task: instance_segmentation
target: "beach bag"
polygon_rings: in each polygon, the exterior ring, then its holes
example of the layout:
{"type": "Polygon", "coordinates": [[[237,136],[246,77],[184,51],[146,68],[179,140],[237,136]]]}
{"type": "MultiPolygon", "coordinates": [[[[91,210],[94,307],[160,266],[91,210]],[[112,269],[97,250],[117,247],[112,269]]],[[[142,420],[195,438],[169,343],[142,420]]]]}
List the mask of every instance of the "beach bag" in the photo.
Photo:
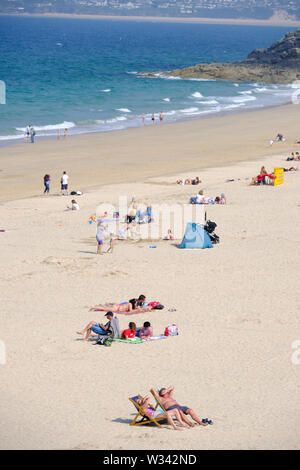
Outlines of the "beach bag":
{"type": "Polygon", "coordinates": [[[153,309],[157,309],[160,310],[164,308],[164,306],[159,303],[161,302],[155,301],[151,302],[149,302],[148,305],[149,306],[153,309]]]}
{"type": "Polygon", "coordinates": [[[173,324],[169,325],[166,327],[164,332],[164,336],[175,336],[179,334],[178,327],[174,322],[173,324]]]}
{"type": "Polygon", "coordinates": [[[112,342],[112,337],[111,339],[110,335],[101,335],[96,343],[97,344],[99,345],[110,346],[112,342]]]}
{"type": "Polygon", "coordinates": [[[157,310],[161,310],[164,309],[164,306],[161,304],[159,304],[155,306],[154,305],[153,309],[157,310]]]}

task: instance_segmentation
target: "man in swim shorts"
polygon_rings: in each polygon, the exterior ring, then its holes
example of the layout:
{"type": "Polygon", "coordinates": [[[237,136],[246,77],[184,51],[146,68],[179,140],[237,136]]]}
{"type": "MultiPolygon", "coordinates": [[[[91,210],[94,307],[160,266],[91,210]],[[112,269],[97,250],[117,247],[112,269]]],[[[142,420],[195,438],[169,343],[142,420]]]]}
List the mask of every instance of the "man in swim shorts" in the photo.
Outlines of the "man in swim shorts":
{"type": "Polygon", "coordinates": [[[111,322],[113,318],[113,313],[109,310],[105,315],[108,321],[105,325],[102,325],[104,324],[93,321],[89,322],[89,324],[81,331],[77,331],[77,334],[84,335],[86,335],[85,336],[84,340],[87,341],[93,331],[96,335],[108,335],[112,333],[111,322]]]}
{"type": "Polygon", "coordinates": [[[183,406],[179,405],[172,395],[174,390],[174,386],[170,386],[169,388],[161,388],[159,391],[159,398],[161,403],[167,411],[173,410],[174,409],[178,409],[181,413],[182,416],[187,415],[189,415],[194,421],[200,425],[206,426],[207,424],[208,423],[203,423],[194,411],[194,410],[187,406],[183,406]]]}

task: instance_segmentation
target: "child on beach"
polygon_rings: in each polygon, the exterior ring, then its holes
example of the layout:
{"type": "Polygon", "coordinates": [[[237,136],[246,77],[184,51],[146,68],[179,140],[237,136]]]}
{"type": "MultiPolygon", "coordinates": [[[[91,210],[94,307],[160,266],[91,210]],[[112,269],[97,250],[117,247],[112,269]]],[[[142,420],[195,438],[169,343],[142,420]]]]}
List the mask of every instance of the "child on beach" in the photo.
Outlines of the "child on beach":
{"type": "Polygon", "coordinates": [[[114,234],[112,231],[110,234],[109,247],[107,251],[107,253],[113,253],[114,241],[114,234]]]}
{"type": "Polygon", "coordinates": [[[164,237],[164,240],[173,240],[175,239],[174,235],[171,230],[172,229],[169,229],[166,237],[164,237]]]}
{"type": "Polygon", "coordinates": [[[71,202],[72,206],[71,204],[71,208],[70,206],[67,206],[67,209],[70,210],[78,210],[80,209],[79,205],[76,201],[76,200],[73,199],[71,202]]]}
{"type": "Polygon", "coordinates": [[[50,180],[51,178],[49,174],[46,174],[43,179],[44,181],[44,185],[45,189],[44,190],[44,194],[49,194],[50,188],[50,180]]]}

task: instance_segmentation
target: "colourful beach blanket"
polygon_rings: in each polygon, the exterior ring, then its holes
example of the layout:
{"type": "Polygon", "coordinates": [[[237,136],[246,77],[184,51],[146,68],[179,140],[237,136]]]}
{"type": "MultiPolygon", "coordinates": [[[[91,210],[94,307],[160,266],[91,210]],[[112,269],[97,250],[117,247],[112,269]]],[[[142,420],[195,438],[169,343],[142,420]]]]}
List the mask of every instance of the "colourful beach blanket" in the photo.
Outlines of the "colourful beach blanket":
{"type": "Polygon", "coordinates": [[[149,341],[164,339],[168,338],[167,337],[163,335],[158,335],[160,336],[153,336],[146,339],[143,339],[136,337],[135,338],[131,340],[127,340],[120,338],[114,338],[113,341],[116,341],[126,343],[138,344],[149,341]]]}
{"type": "Polygon", "coordinates": [[[135,338],[131,340],[127,340],[119,338],[114,338],[113,341],[117,341],[120,342],[136,344],[144,342],[139,338],[135,338]]]}

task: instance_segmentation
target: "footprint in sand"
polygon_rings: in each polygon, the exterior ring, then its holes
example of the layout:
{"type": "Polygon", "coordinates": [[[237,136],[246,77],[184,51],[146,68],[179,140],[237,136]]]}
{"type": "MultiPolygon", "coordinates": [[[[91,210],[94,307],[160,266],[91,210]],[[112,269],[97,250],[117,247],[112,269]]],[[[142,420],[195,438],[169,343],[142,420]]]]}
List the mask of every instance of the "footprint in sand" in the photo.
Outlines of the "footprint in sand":
{"type": "Polygon", "coordinates": [[[51,256],[46,258],[41,262],[47,264],[65,265],[69,265],[75,262],[76,261],[72,258],[58,258],[51,256]]]}
{"type": "Polygon", "coordinates": [[[111,271],[107,273],[104,275],[105,277],[114,276],[118,275],[129,276],[129,273],[117,270],[113,271],[111,271]]]}

